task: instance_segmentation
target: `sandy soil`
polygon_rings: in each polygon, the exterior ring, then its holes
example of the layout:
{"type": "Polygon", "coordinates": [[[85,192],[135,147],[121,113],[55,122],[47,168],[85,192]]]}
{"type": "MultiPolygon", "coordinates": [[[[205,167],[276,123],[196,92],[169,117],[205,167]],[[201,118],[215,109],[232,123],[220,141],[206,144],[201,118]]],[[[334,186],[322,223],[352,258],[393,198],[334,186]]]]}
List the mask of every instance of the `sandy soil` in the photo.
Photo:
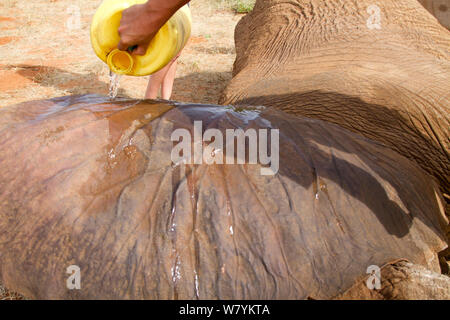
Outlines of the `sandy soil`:
{"type": "MultiPolygon", "coordinates": [[[[36,99],[43,99],[66,95],[90,93],[107,94],[109,79],[107,66],[95,56],[90,44],[89,33],[90,21],[101,0],[34,0],[30,1],[10,0],[1,0],[0,5],[0,107],[36,99]],[[81,23],[78,28],[75,20],[77,8],[79,8],[81,23]]],[[[173,100],[188,102],[209,103],[217,103],[219,97],[230,78],[235,55],[233,36],[235,25],[243,15],[233,13],[230,0],[191,0],[191,6],[194,22],[192,37],[180,58],[174,88],[173,100]]],[[[143,98],[149,77],[122,77],[119,95],[135,98],[143,98]]],[[[21,299],[19,295],[9,292],[0,286],[0,299],[21,299]]]]}
{"type": "MultiPolygon", "coordinates": [[[[74,94],[92,93],[107,94],[109,77],[107,66],[95,56],[90,44],[89,35],[90,21],[101,0],[34,0],[30,1],[10,0],[1,0],[0,5],[0,107],[25,101],[74,94]],[[76,7],[80,8],[80,27],[74,22],[76,7]]],[[[233,12],[230,7],[230,1],[220,0],[192,0],[191,5],[194,25],[192,37],[180,58],[172,99],[188,102],[216,103],[227,82],[231,79],[231,70],[235,55],[233,35],[235,25],[242,16],[233,12]]],[[[135,98],[142,98],[145,92],[148,77],[122,77],[119,95],[135,98]]]]}

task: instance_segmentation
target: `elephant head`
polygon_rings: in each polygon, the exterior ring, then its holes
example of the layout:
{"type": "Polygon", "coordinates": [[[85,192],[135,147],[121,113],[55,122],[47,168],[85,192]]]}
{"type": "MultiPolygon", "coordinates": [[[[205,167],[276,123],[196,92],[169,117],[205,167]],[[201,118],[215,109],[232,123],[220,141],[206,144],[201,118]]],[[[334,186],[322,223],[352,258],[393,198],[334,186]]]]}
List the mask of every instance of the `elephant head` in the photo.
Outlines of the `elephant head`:
{"type": "Polygon", "coordinates": [[[234,66],[234,77],[221,99],[222,104],[245,104],[270,106],[292,114],[329,121],[380,143],[414,161],[439,181],[441,189],[449,201],[450,185],[449,175],[450,161],[449,153],[450,59],[450,32],[446,29],[415,0],[389,0],[377,2],[366,0],[338,0],[334,1],[308,0],[285,1],[279,0],[258,0],[253,11],[241,20],[236,27],[235,36],[237,56],[234,66]]]}
{"type": "MultiPolygon", "coordinates": [[[[393,151],[356,134],[323,121],[294,117],[270,108],[258,107],[238,108],[218,106],[170,104],[151,101],[119,100],[115,102],[96,96],[76,96],[27,103],[0,109],[0,280],[5,286],[30,298],[141,299],[272,299],[331,298],[344,293],[365,276],[368,268],[403,259],[439,271],[437,253],[447,246],[444,231],[447,224],[438,186],[419,166],[393,151]],[[205,134],[214,128],[214,143],[230,129],[240,129],[245,162],[237,164],[238,155],[230,154],[235,164],[217,161],[207,164],[202,159],[234,150],[234,137],[224,148],[206,149],[208,139],[183,141],[191,148],[205,147],[205,152],[197,163],[173,161],[174,133],[180,130],[193,136],[205,134]],[[252,129],[270,144],[272,161],[279,149],[279,170],[270,175],[260,173],[268,164],[259,160],[251,164],[248,158],[254,148],[252,129]],[[78,272],[78,282],[71,283],[72,275],[65,272],[78,272]],[[277,130],[278,135],[267,135],[266,129],[277,130]],[[201,121],[203,127],[197,131],[194,121],[201,121]]],[[[258,144],[260,160],[262,144],[258,144]]]]}

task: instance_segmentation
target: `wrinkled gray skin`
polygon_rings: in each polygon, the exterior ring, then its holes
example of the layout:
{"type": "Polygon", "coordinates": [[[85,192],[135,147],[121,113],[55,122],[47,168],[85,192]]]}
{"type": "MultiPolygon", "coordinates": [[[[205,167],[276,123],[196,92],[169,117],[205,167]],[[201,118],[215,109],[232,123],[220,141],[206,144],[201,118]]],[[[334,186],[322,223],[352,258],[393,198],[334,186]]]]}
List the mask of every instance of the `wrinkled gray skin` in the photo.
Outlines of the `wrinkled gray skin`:
{"type": "Polygon", "coordinates": [[[27,103],[0,109],[0,283],[30,298],[119,299],[280,299],[331,298],[345,292],[364,277],[369,265],[380,265],[403,258],[438,272],[437,253],[446,247],[444,230],[447,224],[437,184],[413,162],[378,144],[326,122],[294,117],[275,110],[263,108],[240,108],[199,105],[175,105],[146,101],[121,100],[114,102],[95,96],[79,96],[27,103]],[[170,156],[173,145],[169,138],[176,128],[193,129],[193,120],[203,120],[203,129],[266,128],[280,129],[280,169],[275,176],[261,176],[259,164],[227,165],[173,165],[170,156]],[[68,290],[66,268],[77,264],[81,269],[81,290],[68,290]]]}
{"type": "Polygon", "coordinates": [[[233,73],[234,77],[226,89],[220,103],[233,105],[244,104],[270,106],[292,114],[331,122],[383,144],[417,163],[439,181],[442,190],[450,202],[450,32],[445,28],[415,0],[387,0],[376,2],[369,0],[336,0],[332,1],[314,0],[257,0],[254,10],[240,20],[235,31],[235,38],[237,55],[233,73]]]}

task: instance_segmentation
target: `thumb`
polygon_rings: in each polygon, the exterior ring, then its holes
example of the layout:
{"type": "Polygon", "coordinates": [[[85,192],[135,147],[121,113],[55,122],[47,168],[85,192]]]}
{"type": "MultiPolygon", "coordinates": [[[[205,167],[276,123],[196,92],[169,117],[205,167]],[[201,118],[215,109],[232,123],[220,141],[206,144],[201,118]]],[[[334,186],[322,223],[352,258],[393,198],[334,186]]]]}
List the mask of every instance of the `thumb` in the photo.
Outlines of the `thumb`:
{"type": "Polygon", "coordinates": [[[138,55],[145,55],[148,47],[148,43],[147,45],[139,45],[135,50],[134,49],[132,53],[138,55]]]}
{"type": "Polygon", "coordinates": [[[117,48],[122,51],[126,51],[128,47],[122,40],[123,39],[121,39],[118,44],[117,48]]]}

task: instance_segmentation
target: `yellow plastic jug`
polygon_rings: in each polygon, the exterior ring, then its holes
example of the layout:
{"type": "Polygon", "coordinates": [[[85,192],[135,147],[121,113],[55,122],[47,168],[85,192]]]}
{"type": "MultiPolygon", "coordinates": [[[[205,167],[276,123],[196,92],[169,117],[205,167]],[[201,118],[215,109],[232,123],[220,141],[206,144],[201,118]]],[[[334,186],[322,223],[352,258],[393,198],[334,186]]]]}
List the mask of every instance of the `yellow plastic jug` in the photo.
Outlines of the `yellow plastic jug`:
{"type": "Polygon", "coordinates": [[[118,50],[117,46],[120,40],[118,30],[122,15],[122,11],[133,5],[147,2],[147,0],[104,0],[96,12],[92,21],[90,33],[92,46],[97,56],[107,64],[114,73],[127,75],[142,76],[152,74],[167,65],[183,48],[186,44],[190,36],[191,32],[192,20],[190,10],[188,4],[179,9],[159,31],[151,42],[145,55],[141,56],[131,54],[125,51],[118,50]]]}

